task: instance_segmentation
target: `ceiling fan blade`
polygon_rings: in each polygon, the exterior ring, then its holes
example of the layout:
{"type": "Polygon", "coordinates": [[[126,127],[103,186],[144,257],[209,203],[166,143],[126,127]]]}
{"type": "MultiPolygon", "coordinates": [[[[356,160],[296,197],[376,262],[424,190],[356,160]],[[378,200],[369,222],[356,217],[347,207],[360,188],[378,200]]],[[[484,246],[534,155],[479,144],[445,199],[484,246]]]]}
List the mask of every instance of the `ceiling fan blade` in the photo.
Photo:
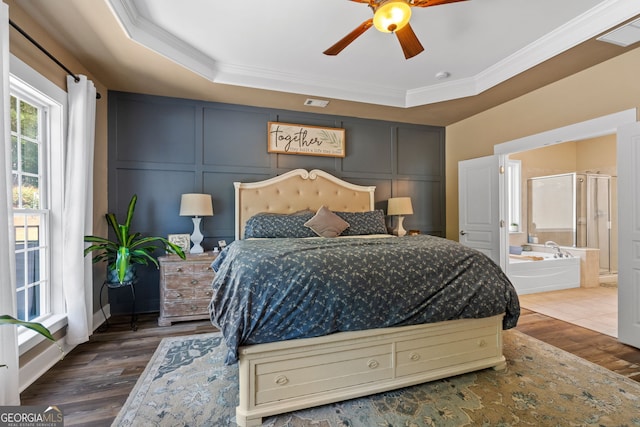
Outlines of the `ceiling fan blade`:
{"type": "Polygon", "coordinates": [[[404,53],[406,59],[409,59],[424,51],[424,48],[418,39],[416,35],[408,22],[407,25],[401,29],[395,32],[404,53]]]}
{"type": "Polygon", "coordinates": [[[361,24],[355,29],[332,46],[323,52],[324,54],[329,55],[336,55],[339,53],[357,38],[361,35],[373,25],[373,19],[371,18],[361,24]]]}
{"type": "Polygon", "coordinates": [[[467,0],[414,0],[412,4],[413,7],[427,7],[440,5],[445,4],[458,2],[463,1],[469,1],[467,0]]]}

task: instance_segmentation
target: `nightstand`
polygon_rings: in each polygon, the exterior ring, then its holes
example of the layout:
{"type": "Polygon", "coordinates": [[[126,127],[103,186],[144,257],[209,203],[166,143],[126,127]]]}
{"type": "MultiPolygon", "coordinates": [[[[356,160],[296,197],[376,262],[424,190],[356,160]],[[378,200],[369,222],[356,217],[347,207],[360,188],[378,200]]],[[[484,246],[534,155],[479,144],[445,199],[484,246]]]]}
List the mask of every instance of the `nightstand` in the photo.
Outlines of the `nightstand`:
{"type": "Polygon", "coordinates": [[[158,257],[160,268],[160,315],[158,319],[158,326],[169,326],[174,322],[209,318],[208,308],[212,295],[211,284],[215,274],[211,266],[218,254],[211,252],[207,252],[200,254],[186,254],[186,261],[174,254],[158,257]]]}

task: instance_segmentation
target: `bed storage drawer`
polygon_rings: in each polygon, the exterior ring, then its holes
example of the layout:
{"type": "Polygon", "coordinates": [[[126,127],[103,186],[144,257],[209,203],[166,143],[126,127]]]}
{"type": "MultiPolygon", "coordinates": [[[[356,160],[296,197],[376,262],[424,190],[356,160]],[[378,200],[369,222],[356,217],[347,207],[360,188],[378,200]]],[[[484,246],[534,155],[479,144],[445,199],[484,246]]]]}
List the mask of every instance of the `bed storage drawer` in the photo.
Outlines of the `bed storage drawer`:
{"type": "Polygon", "coordinates": [[[501,354],[501,344],[497,336],[495,328],[485,327],[439,336],[401,341],[397,342],[396,353],[396,373],[398,377],[424,372],[427,367],[431,370],[443,369],[473,360],[477,360],[485,358],[495,358],[501,354]]]}
{"type": "Polygon", "coordinates": [[[299,358],[261,362],[255,366],[256,378],[256,404],[260,404],[295,397],[300,397],[307,394],[359,385],[392,377],[393,373],[392,360],[392,347],[389,343],[366,348],[359,348],[309,356],[302,353],[299,358]]]}
{"type": "Polygon", "coordinates": [[[315,338],[300,339],[241,347],[239,351],[239,404],[236,410],[236,420],[239,426],[260,426],[262,417],[353,398],[416,384],[488,367],[504,368],[506,364],[502,352],[502,314],[488,318],[455,320],[421,325],[338,333],[315,338]]]}

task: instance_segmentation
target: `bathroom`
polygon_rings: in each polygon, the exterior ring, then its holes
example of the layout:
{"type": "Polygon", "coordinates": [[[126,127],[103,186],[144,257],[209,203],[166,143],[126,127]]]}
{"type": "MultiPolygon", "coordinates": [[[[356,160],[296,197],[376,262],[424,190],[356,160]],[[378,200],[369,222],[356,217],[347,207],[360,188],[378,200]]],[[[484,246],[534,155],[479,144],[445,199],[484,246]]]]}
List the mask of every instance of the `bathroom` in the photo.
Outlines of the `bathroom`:
{"type": "Polygon", "coordinates": [[[510,197],[509,241],[510,251],[508,272],[520,295],[571,288],[616,287],[617,281],[617,195],[616,135],[607,135],[584,140],[551,145],[529,151],[511,154],[507,166],[507,179],[510,197]]]}

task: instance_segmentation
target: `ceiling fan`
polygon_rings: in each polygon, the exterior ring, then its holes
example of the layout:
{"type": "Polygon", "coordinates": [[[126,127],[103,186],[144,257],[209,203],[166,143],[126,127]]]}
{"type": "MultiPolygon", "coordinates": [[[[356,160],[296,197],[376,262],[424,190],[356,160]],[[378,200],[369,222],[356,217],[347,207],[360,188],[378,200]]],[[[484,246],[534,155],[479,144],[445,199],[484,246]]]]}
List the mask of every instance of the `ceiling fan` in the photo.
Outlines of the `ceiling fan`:
{"type": "Polygon", "coordinates": [[[347,35],[322,53],[329,55],[336,55],[372,26],[375,26],[379,31],[389,33],[395,33],[399,41],[406,59],[410,59],[425,50],[409,24],[412,7],[421,7],[421,8],[468,0],[349,0],[355,2],[368,4],[374,14],[373,18],[368,19],[347,35]]]}

